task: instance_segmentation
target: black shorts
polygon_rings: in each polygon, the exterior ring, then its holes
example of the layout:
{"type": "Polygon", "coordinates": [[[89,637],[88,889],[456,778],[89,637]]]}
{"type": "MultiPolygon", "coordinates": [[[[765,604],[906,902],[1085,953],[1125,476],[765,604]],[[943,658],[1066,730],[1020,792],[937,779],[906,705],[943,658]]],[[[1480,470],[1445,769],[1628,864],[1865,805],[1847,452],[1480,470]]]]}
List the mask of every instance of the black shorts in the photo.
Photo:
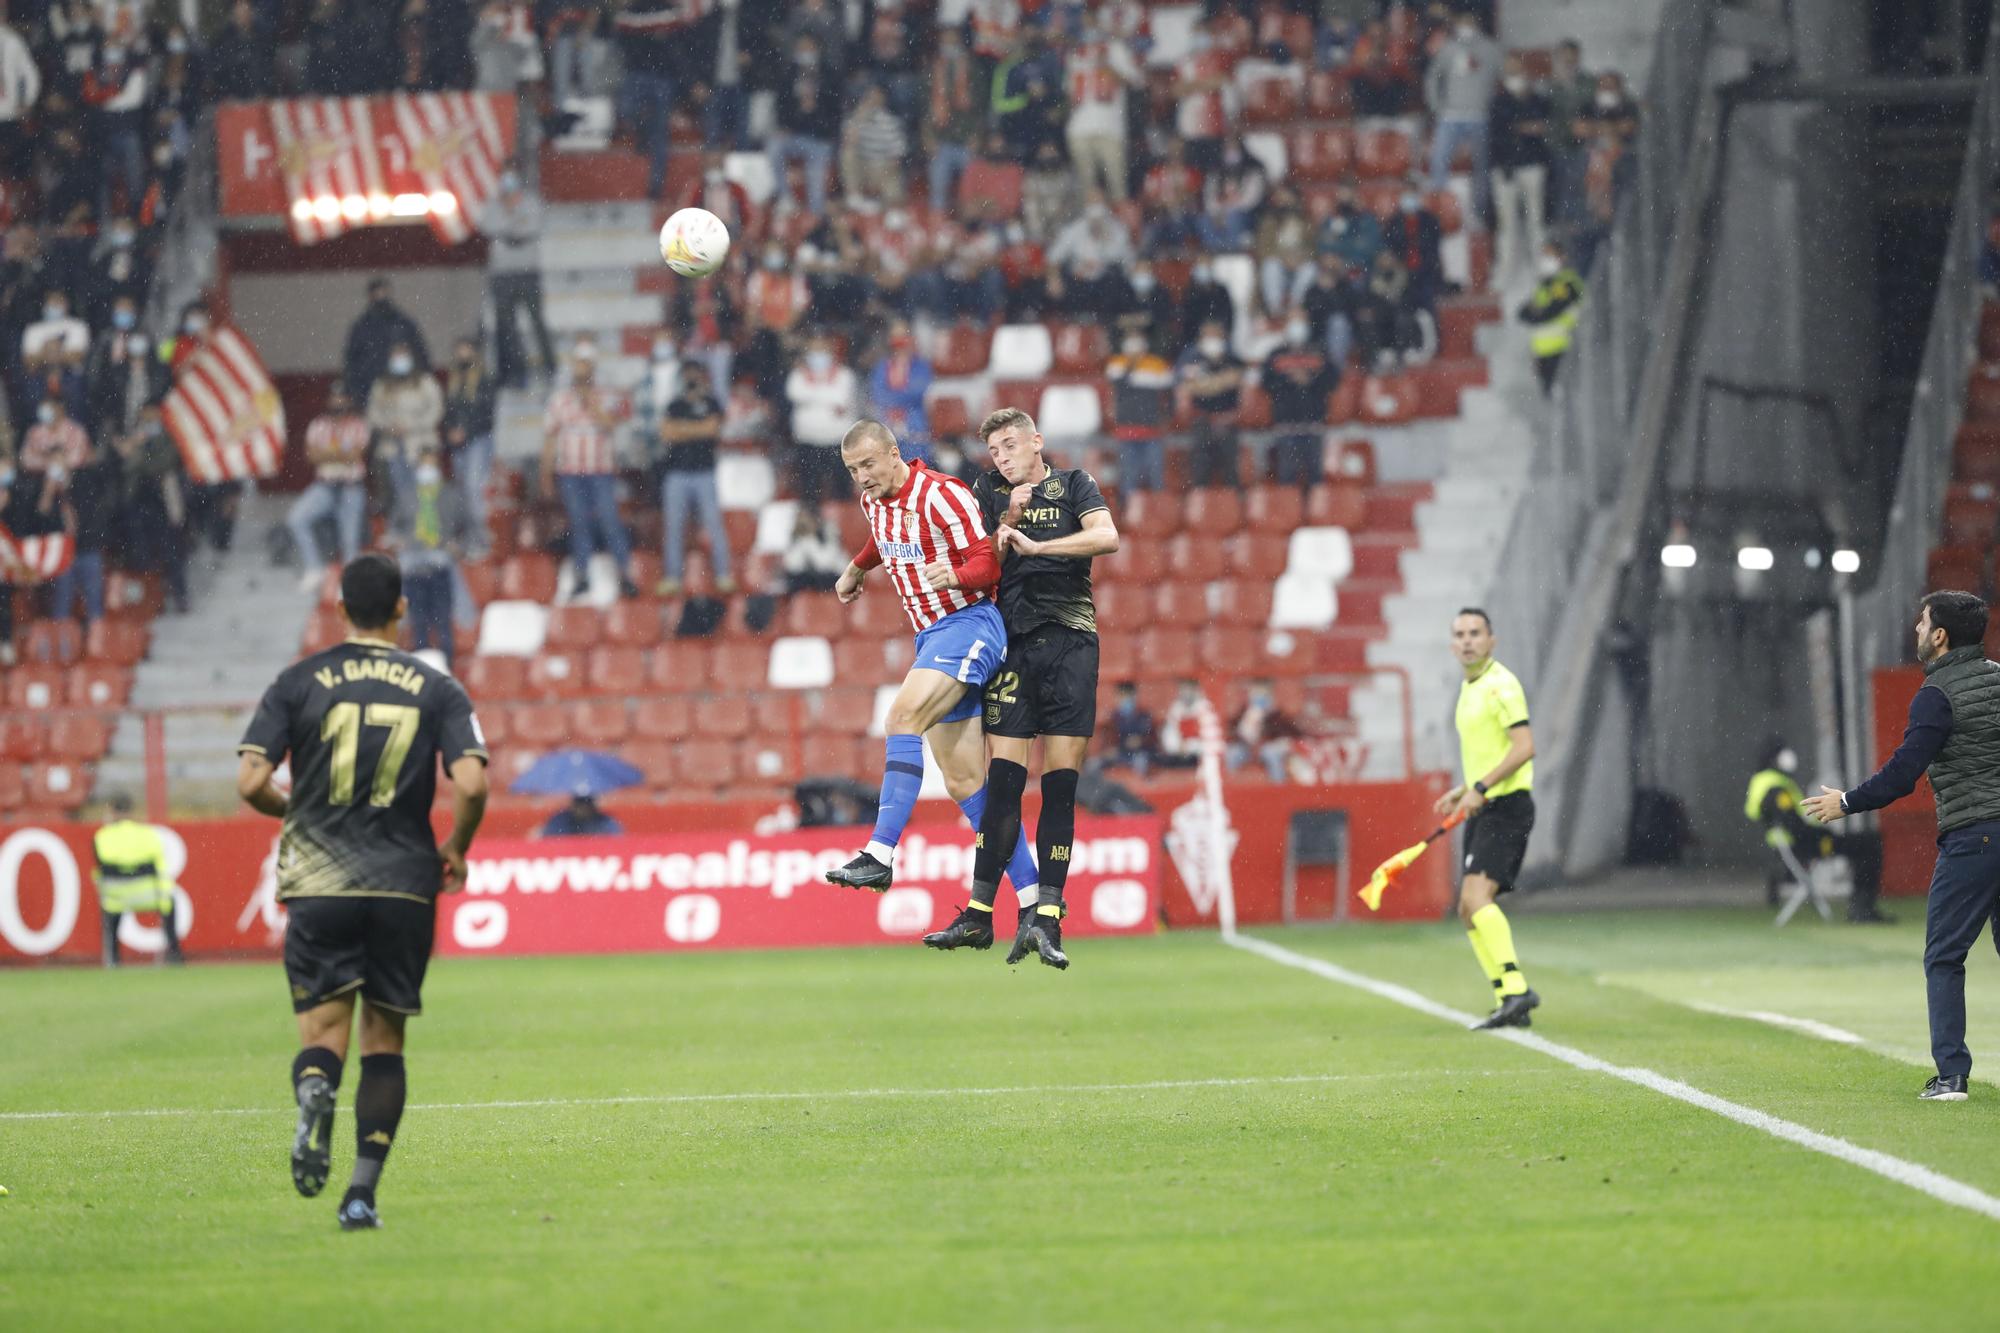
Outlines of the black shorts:
{"type": "Polygon", "coordinates": [[[436,912],[435,903],[388,897],[326,896],[285,899],[289,917],[284,942],[284,963],[296,1013],[357,990],[368,1003],[396,1014],[415,1015],[421,1012],[421,989],[432,947],[436,912]]]}
{"type": "Polygon", "coordinates": [[[984,727],[987,734],[1019,739],[1046,736],[1088,737],[1094,735],[1099,667],[1099,644],[1097,634],[1045,623],[1020,638],[1010,638],[1005,665],[990,679],[984,694],[984,727]]]}
{"type": "Polygon", "coordinates": [[[1535,818],[1535,810],[1531,794],[1523,791],[1494,798],[1466,823],[1463,869],[1466,874],[1480,873],[1495,882],[1497,891],[1503,893],[1513,889],[1523,863],[1529,837],[1535,818]]]}

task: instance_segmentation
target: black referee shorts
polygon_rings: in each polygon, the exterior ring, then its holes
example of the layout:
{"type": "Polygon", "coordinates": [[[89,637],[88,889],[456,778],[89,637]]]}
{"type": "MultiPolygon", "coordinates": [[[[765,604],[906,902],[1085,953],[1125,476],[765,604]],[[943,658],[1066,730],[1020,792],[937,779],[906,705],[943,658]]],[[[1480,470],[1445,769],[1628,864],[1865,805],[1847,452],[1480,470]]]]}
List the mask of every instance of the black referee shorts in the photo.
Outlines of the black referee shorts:
{"type": "Polygon", "coordinates": [[[436,902],[376,896],[322,896],[285,899],[289,917],[284,942],[284,962],[295,1011],[302,1013],[339,996],[357,991],[369,1004],[394,1013],[413,1016],[421,1012],[421,988],[432,948],[436,913],[436,902]]]}
{"type": "Polygon", "coordinates": [[[1004,667],[989,681],[984,696],[984,724],[987,734],[1018,739],[1046,736],[1090,737],[1094,734],[1099,667],[1099,643],[1097,634],[1047,623],[1018,638],[1010,638],[1004,667]]]}
{"type": "Polygon", "coordinates": [[[1535,817],[1535,808],[1530,792],[1522,791],[1493,798],[1466,823],[1463,869],[1466,874],[1482,874],[1493,881],[1499,894],[1511,891],[1520,872],[1535,817]]]}

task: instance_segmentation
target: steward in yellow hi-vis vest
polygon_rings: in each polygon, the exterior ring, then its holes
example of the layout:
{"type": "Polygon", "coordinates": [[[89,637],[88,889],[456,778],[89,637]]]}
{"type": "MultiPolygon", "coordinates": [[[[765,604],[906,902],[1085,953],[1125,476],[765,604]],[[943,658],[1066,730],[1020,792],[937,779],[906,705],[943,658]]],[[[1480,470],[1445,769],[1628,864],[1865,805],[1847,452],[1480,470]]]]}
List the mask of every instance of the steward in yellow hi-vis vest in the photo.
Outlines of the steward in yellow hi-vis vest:
{"type": "Polygon", "coordinates": [[[1530,298],[1519,310],[1519,317],[1529,328],[1531,350],[1544,393],[1551,391],[1562,360],[1571,344],[1585,289],[1583,280],[1552,244],[1537,259],[1537,284],[1530,298]]]}
{"type": "Polygon", "coordinates": [[[1780,849],[1789,849],[1802,868],[1834,852],[1834,838],[1823,826],[1812,824],[1801,811],[1805,795],[1793,775],[1798,767],[1797,753],[1781,739],[1773,737],[1766,743],[1758,770],[1751,776],[1745,797],[1744,816],[1761,827],[1769,854],[1767,870],[1767,902],[1775,906],[1783,888],[1794,879],[1780,849]]]}
{"type": "Polygon", "coordinates": [[[121,792],[111,797],[109,804],[113,819],[98,829],[93,838],[95,865],[94,872],[102,918],[103,961],[106,967],[119,965],[118,930],[125,913],[158,912],[165,941],[165,958],[178,963],[183,957],[178,937],[172,880],[167,876],[165,846],[156,829],[131,818],[132,799],[121,792]]]}

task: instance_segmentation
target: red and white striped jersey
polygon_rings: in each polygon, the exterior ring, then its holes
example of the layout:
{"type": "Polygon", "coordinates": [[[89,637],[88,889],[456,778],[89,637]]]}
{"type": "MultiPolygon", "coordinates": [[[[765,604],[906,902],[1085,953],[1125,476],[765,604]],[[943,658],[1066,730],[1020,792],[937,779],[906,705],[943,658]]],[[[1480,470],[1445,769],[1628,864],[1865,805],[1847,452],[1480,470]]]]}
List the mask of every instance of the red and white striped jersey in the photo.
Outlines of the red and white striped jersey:
{"type": "Polygon", "coordinates": [[[616,392],[597,386],[572,386],[556,391],[547,402],[545,428],[555,444],[554,471],[559,475],[599,475],[617,472],[610,422],[624,415],[626,408],[616,392]]]}
{"type": "Polygon", "coordinates": [[[308,457],[324,453],[328,455],[314,466],[317,481],[346,484],[365,480],[367,453],[371,432],[365,418],[356,412],[339,415],[321,415],[308,424],[305,440],[308,457]]]}
{"type": "Polygon", "coordinates": [[[953,476],[932,471],[920,461],[912,461],[905,487],[885,501],[864,496],[860,502],[876,549],[898,593],[914,629],[921,632],[949,614],[989,599],[988,590],[932,589],[922,577],[922,567],[943,558],[959,563],[965,553],[989,541],[980,507],[970,487],[953,476]]]}

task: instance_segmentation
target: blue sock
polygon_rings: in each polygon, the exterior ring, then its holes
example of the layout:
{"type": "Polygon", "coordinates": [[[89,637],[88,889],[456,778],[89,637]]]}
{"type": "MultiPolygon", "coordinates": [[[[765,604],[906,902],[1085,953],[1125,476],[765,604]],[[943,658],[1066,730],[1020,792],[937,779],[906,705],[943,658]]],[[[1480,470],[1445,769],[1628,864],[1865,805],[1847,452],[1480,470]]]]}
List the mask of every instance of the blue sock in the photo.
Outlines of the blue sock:
{"type": "MultiPolygon", "coordinates": [[[[1033,903],[1038,892],[1038,870],[1025,830],[1024,828],[1007,866],[1007,876],[1025,905],[1033,903]]],[[[958,804],[972,827],[976,830],[980,828],[986,804],[986,789],[983,785],[978,791],[958,804]]]]}
{"type": "Polygon", "coordinates": [[[885,744],[885,765],[881,788],[877,822],[869,846],[870,854],[886,862],[893,858],[893,851],[910,819],[922,784],[924,773],[923,741],[918,735],[899,734],[887,736],[885,744]]]}

